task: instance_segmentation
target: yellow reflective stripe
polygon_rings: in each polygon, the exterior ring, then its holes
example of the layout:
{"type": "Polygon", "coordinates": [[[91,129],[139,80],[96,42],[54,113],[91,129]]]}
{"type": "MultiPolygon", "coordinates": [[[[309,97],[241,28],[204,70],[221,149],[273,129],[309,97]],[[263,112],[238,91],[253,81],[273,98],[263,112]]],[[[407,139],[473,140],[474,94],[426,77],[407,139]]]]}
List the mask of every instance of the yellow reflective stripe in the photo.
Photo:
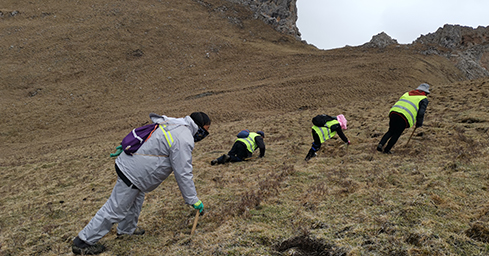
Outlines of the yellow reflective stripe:
{"type": "Polygon", "coordinates": [[[251,138],[248,137],[244,139],[248,145],[248,147],[252,149],[253,148],[251,138]]]}
{"type": "Polygon", "coordinates": [[[419,102],[426,98],[426,96],[417,95],[411,96],[410,97],[409,92],[405,93],[401,97],[395,104],[391,109],[389,113],[393,111],[397,112],[401,114],[406,118],[408,122],[410,128],[416,121],[417,115],[419,102]]]}
{"type": "MultiPolygon", "coordinates": [[[[172,145],[173,141],[174,141],[172,136],[170,132],[168,130],[168,132],[163,129],[162,125],[160,125],[160,127],[164,134],[166,139],[169,146],[170,148],[172,145]]],[[[166,127],[166,125],[163,126],[166,127]]]]}
{"type": "Polygon", "coordinates": [[[248,151],[252,153],[256,150],[257,146],[254,140],[256,138],[254,137],[261,136],[255,133],[250,133],[250,134],[248,137],[244,138],[239,138],[235,141],[240,141],[244,143],[248,151]]]}
{"type": "Polygon", "coordinates": [[[393,108],[399,108],[405,111],[409,114],[411,118],[409,123],[412,124],[416,121],[415,120],[413,113],[407,108],[403,106],[398,105],[394,105],[393,108]]]}
{"type": "Polygon", "coordinates": [[[236,140],[239,141],[240,141],[244,143],[248,151],[253,152],[253,144],[251,140],[250,141],[250,137],[246,137],[248,138],[241,138],[236,140]]]}
{"type": "Polygon", "coordinates": [[[328,128],[324,127],[313,126],[312,128],[320,138],[321,143],[323,143],[328,139],[325,134],[323,128],[326,129],[328,128]]]}
{"type": "MultiPolygon", "coordinates": [[[[324,132],[323,127],[318,127],[322,134],[323,139],[324,141],[327,140],[324,132]]],[[[327,129],[328,131],[328,135],[329,133],[329,129],[327,129]]]]}
{"type": "Polygon", "coordinates": [[[330,127],[326,124],[326,126],[325,126],[327,129],[328,134],[328,138],[331,139],[330,127]]]}
{"type": "Polygon", "coordinates": [[[418,111],[418,107],[412,102],[408,100],[404,99],[400,99],[399,101],[405,102],[412,106],[415,110],[416,113],[418,111]]]}
{"type": "Polygon", "coordinates": [[[336,124],[338,124],[340,123],[336,120],[331,120],[333,121],[328,121],[325,125],[325,126],[320,127],[316,126],[312,126],[312,128],[320,138],[321,142],[322,143],[336,135],[336,131],[331,131],[330,127],[336,124]],[[327,135],[326,137],[326,133],[327,131],[327,135]]]}

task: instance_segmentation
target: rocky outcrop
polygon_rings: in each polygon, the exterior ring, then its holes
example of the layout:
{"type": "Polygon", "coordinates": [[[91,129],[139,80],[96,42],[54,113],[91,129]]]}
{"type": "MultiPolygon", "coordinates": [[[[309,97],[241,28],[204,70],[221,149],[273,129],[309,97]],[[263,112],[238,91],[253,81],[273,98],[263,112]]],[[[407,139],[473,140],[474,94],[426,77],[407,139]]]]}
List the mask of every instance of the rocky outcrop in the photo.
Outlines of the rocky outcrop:
{"type": "Polygon", "coordinates": [[[454,50],[461,50],[468,49],[472,47],[489,43],[489,27],[483,27],[481,26],[475,29],[471,27],[456,25],[449,25],[447,24],[442,27],[444,28],[439,28],[436,32],[421,36],[413,42],[414,44],[418,43],[428,45],[437,45],[446,48],[454,50]]]}
{"type": "Polygon", "coordinates": [[[378,34],[372,37],[372,38],[369,42],[362,45],[363,47],[372,48],[384,48],[390,45],[394,44],[398,44],[397,40],[393,39],[388,35],[384,32],[382,32],[378,34]]]}
{"type": "Polygon", "coordinates": [[[447,24],[437,30],[436,32],[421,36],[412,43],[411,47],[424,54],[436,54],[444,56],[454,62],[456,67],[462,71],[468,79],[475,79],[489,76],[489,27],[481,27],[475,28],[457,25],[449,25],[447,24]]]}
{"type": "Polygon", "coordinates": [[[262,20],[276,29],[277,31],[294,36],[297,40],[301,40],[301,35],[296,25],[296,22],[298,18],[296,4],[297,0],[227,0],[230,2],[238,3],[247,6],[251,9],[254,14],[254,18],[262,20]]]}
{"type": "MultiPolygon", "coordinates": [[[[406,47],[412,49],[417,52],[423,54],[434,54],[446,57],[453,62],[456,67],[462,71],[467,79],[476,79],[484,77],[489,77],[489,27],[481,27],[475,28],[457,25],[449,25],[447,24],[437,30],[436,32],[421,36],[406,47]]],[[[386,33],[382,32],[372,37],[370,41],[360,47],[373,48],[377,48],[381,49],[391,45],[398,45],[397,40],[393,39],[386,33]]]]}

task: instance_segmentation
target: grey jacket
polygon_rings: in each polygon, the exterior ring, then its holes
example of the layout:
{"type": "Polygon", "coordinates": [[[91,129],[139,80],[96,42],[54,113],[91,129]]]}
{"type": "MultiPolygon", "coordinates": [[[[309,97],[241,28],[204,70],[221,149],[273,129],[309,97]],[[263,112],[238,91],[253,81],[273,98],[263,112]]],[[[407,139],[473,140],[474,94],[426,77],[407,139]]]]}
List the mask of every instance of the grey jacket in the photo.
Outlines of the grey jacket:
{"type": "Polygon", "coordinates": [[[198,127],[189,115],[183,118],[172,118],[151,113],[150,117],[153,123],[162,123],[167,126],[163,129],[167,132],[167,137],[161,128],[161,126],[155,130],[150,138],[140,147],[136,153],[132,155],[127,155],[123,151],[116,160],[116,164],[126,177],[138,188],[143,192],[149,192],[157,188],[173,171],[182,195],[186,203],[191,205],[199,201],[193,180],[192,153],[194,146],[194,142],[193,135],[198,131],[198,127]],[[170,140],[171,146],[169,144],[170,140]]]}

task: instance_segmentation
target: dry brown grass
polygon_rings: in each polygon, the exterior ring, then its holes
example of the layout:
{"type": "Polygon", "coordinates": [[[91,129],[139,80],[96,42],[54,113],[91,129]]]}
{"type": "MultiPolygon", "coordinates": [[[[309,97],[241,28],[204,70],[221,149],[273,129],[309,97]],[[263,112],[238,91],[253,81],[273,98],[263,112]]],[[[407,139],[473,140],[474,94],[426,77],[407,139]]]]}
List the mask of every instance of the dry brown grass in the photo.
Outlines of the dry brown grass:
{"type": "Polygon", "coordinates": [[[0,18],[0,113],[2,121],[0,127],[0,255],[71,255],[71,241],[102,205],[110,193],[116,178],[110,153],[130,129],[145,123],[150,112],[180,117],[196,110],[207,112],[214,121],[209,138],[197,144],[194,153],[194,178],[199,195],[206,207],[206,214],[200,219],[196,235],[189,237],[194,213],[183,201],[173,176],[146,197],[139,224],[148,231],[144,237],[117,239],[114,230],[100,241],[110,248],[104,255],[350,255],[487,255],[489,231],[488,178],[488,104],[489,80],[461,81],[460,73],[445,58],[418,55],[402,46],[383,50],[352,48],[321,51],[282,35],[256,20],[244,8],[222,1],[65,1],[20,2],[7,0],[2,2],[1,11],[20,11],[18,16],[0,18]],[[387,128],[387,111],[400,95],[421,82],[429,82],[433,87],[424,127],[418,129],[407,147],[408,130],[395,147],[393,156],[378,154],[374,148],[387,128]],[[346,134],[353,143],[347,151],[337,138],[325,143],[318,157],[305,164],[303,160],[312,141],[310,130],[312,116],[324,113],[332,115],[344,114],[350,122],[346,134]],[[211,166],[210,161],[229,150],[238,131],[245,128],[266,131],[267,157],[242,163],[211,166]]]}

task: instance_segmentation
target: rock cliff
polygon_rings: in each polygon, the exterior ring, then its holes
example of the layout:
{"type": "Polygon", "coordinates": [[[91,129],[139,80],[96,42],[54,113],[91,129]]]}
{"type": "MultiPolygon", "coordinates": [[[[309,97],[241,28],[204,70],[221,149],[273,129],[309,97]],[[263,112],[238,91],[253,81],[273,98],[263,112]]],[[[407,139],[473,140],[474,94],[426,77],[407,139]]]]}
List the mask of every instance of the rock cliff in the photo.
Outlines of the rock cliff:
{"type": "Polygon", "coordinates": [[[420,49],[421,53],[428,54],[438,54],[446,57],[455,63],[456,67],[463,71],[468,79],[475,79],[489,76],[489,27],[481,27],[475,28],[464,26],[447,24],[437,30],[436,32],[421,36],[413,42],[412,46],[420,49]]]}
{"type": "Polygon", "coordinates": [[[277,31],[294,36],[297,40],[301,40],[301,35],[296,25],[297,17],[297,9],[296,4],[297,0],[227,0],[230,2],[238,3],[249,7],[254,14],[254,18],[262,20],[276,29],[277,31]]]}

